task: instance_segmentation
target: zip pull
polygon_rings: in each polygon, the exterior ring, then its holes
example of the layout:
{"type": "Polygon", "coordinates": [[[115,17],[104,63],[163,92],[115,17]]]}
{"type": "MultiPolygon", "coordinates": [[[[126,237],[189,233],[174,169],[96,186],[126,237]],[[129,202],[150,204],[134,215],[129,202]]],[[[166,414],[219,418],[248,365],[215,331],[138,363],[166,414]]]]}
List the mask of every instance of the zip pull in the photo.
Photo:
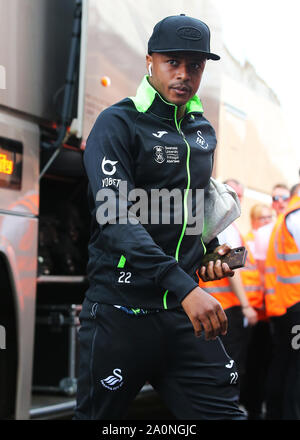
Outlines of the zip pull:
{"type": "Polygon", "coordinates": [[[183,117],[176,126],[179,133],[181,135],[186,142],[186,140],[185,135],[183,131],[182,132],[181,124],[183,120],[183,117]]]}

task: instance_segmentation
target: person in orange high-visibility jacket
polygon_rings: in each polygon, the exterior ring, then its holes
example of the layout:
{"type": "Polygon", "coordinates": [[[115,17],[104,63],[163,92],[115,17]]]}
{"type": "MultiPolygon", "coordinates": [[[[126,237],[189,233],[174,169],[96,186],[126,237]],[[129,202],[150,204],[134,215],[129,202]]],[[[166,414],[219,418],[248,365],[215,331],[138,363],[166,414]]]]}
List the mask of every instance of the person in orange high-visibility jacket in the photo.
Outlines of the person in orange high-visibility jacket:
{"type": "MultiPolygon", "coordinates": [[[[245,265],[245,269],[243,271],[239,269],[235,270],[235,275],[231,278],[224,278],[219,280],[204,282],[199,277],[199,286],[208,293],[220,302],[225,312],[228,319],[228,330],[226,335],[221,337],[221,339],[227,352],[236,363],[239,376],[240,392],[240,401],[243,405],[243,385],[246,380],[246,366],[247,346],[249,334],[249,329],[248,322],[251,326],[257,323],[257,313],[253,307],[254,302],[258,307],[262,307],[262,293],[259,274],[258,270],[254,268],[255,261],[249,248],[249,251],[245,265]]],[[[225,231],[228,238],[228,243],[233,247],[240,245],[246,245],[243,240],[235,224],[231,224],[225,231]],[[234,241],[235,237],[240,240],[234,241]],[[229,238],[232,237],[232,242],[229,238]]],[[[218,236],[220,244],[223,240],[223,237],[218,236]]]]}
{"type": "Polygon", "coordinates": [[[243,246],[245,246],[248,252],[246,261],[245,266],[241,270],[241,274],[242,282],[244,286],[250,304],[258,313],[258,319],[263,319],[264,317],[263,291],[260,275],[257,266],[256,261],[254,257],[247,241],[243,239],[243,246]]]}
{"type": "Polygon", "coordinates": [[[268,380],[267,407],[267,419],[295,419],[300,420],[300,352],[299,347],[293,344],[293,331],[300,322],[300,184],[297,191],[291,193],[291,198],[287,208],[279,217],[272,233],[266,261],[265,294],[266,311],[271,320],[273,328],[273,355],[268,380]]]}
{"type": "Polygon", "coordinates": [[[250,211],[250,215],[251,229],[244,238],[246,244],[249,252],[245,267],[241,270],[241,274],[244,285],[250,304],[254,307],[258,314],[258,322],[249,328],[245,368],[245,376],[241,393],[244,405],[248,414],[248,419],[254,420],[263,418],[263,403],[265,399],[265,385],[271,353],[271,337],[269,321],[265,313],[263,287],[263,278],[257,264],[256,257],[256,250],[255,241],[257,230],[268,223],[272,222],[272,210],[270,206],[262,203],[258,203],[253,205],[250,211]]]}
{"type": "MultiPolygon", "coordinates": [[[[239,270],[235,271],[235,274],[233,278],[225,278],[220,280],[204,283],[199,277],[199,283],[206,291],[214,296],[221,304],[224,310],[228,310],[236,306],[242,306],[244,316],[253,324],[257,321],[256,313],[252,309],[252,305],[248,299],[248,296],[245,291],[249,292],[252,302],[261,304],[262,298],[262,294],[259,282],[259,276],[256,268],[254,268],[255,262],[254,258],[251,255],[250,249],[248,249],[248,256],[245,270],[243,275],[241,275],[239,270]],[[258,293],[259,300],[254,299],[257,291],[258,293]],[[243,286],[244,280],[247,287],[246,290],[243,286]],[[243,278],[240,287],[240,276],[243,278]]],[[[234,222],[228,228],[219,235],[219,239],[220,243],[227,242],[231,247],[246,246],[246,245],[238,228],[234,222]]],[[[224,182],[233,188],[237,194],[241,204],[243,199],[244,189],[243,184],[235,179],[229,179],[224,182]]]]}
{"type": "MultiPolygon", "coordinates": [[[[253,308],[258,312],[262,312],[263,308],[263,293],[260,281],[260,276],[254,258],[250,249],[245,242],[239,232],[241,245],[246,247],[248,252],[245,267],[239,270],[239,274],[235,273],[235,277],[240,277],[241,283],[245,292],[244,296],[240,296],[236,292],[231,278],[225,278],[220,280],[205,282],[199,278],[199,286],[216,298],[221,304],[230,320],[230,314],[233,313],[242,308],[242,315],[247,318],[245,311],[251,310],[253,308]]],[[[231,225],[238,231],[236,224],[231,225]]],[[[252,325],[256,323],[256,319],[251,322],[252,325]]],[[[236,362],[239,363],[239,356],[237,356],[236,362]]],[[[234,353],[229,353],[233,357],[234,357],[234,353]]],[[[226,347],[227,343],[223,341],[226,347]]]]}
{"type": "Polygon", "coordinates": [[[288,308],[300,301],[300,260],[298,247],[293,237],[287,227],[286,220],[290,214],[299,210],[300,198],[297,194],[293,195],[287,208],[283,214],[279,215],[276,223],[271,235],[267,256],[265,274],[265,300],[267,316],[272,317],[281,316],[285,314],[288,308]]]}
{"type": "MultiPolygon", "coordinates": [[[[263,226],[272,223],[272,208],[264,203],[258,203],[253,205],[250,211],[251,230],[248,233],[244,238],[244,241],[247,245],[248,251],[250,248],[249,263],[251,268],[253,269],[249,275],[253,280],[253,284],[258,283],[260,287],[258,290],[254,288],[254,294],[251,293],[251,287],[247,290],[250,303],[258,312],[258,316],[259,320],[265,320],[267,319],[265,311],[264,300],[264,294],[263,277],[256,259],[256,247],[257,243],[256,238],[257,231],[263,226]],[[257,280],[257,269],[259,272],[260,281],[257,280]]],[[[248,284],[248,274],[245,277],[245,284],[248,284]]]]}
{"type": "MultiPolygon", "coordinates": [[[[199,286],[208,293],[209,293],[221,303],[222,307],[225,311],[228,321],[228,330],[226,335],[221,337],[223,343],[227,352],[236,363],[238,371],[241,386],[245,372],[245,362],[248,327],[248,323],[253,326],[257,321],[257,313],[251,305],[244,287],[239,269],[236,269],[233,277],[209,282],[205,282],[199,279],[199,286]]],[[[232,222],[218,237],[220,244],[227,243],[233,248],[244,245],[242,237],[236,225],[232,222]]],[[[243,187],[237,180],[227,180],[225,183],[231,186],[236,192],[241,202],[243,194],[243,187]]],[[[248,287],[251,291],[253,287],[249,287],[252,280],[248,279],[248,287]]]]}
{"type": "MultiPolygon", "coordinates": [[[[241,244],[246,247],[248,253],[244,268],[240,269],[241,280],[247,295],[249,305],[259,311],[263,311],[263,294],[259,272],[256,265],[256,262],[248,245],[241,236],[241,244]]],[[[228,309],[232,307],[241,305],[240,300],[233,291],[230,283],[230,279],[225,278],[220,280],[205,282],[200,279],[199,282],[200,287],[215,297],[221,304],[224,310],[228,309]]],[[[248,307],[246,303],[245,308],[248,307]]]]}
{"type": "Polygon", "coordinates": [[[277,296],[276,290],[276,286],[277,282],[276,278],[276,271],[277,261],[275,251],[275,242],[278,235],[278,231],[280,228],[284,219],[284,214],[279,214],[271,235],[268,249],[266,262],[265,266],[265,270],[264,283],[265,290],[264,292],[265,296],[264,300],[266,309],[266,315],[269,317],[283,316],[286,312],[286,307],[284,303],[281,298],[277,296]]]}

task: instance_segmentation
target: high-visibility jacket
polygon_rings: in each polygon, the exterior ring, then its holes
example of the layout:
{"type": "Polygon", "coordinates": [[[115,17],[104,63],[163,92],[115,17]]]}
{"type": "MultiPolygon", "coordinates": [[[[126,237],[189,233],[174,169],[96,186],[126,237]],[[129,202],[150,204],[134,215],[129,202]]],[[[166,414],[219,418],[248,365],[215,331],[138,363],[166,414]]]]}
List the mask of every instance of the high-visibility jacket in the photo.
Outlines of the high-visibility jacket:
{"type": "Polygon", "coordinates": [[[207,282],[203,282],[199,277],[199,286],[208,293],[209,293],[218,300],[221,304],[223,309],[225,310],[231,307],[241,305],[239,300],[234,293],[231,288],[228,278],[224,278],[220,280],[211,281],[207,282]]]}
{"type": "MultiPolygon", "coordinates": [[[[248,253],[245,266],[241,271],[241,277],[250,305],[260,310],[263,308],[263,295],[259,272],[257,268],[255,260],[247,244],[239,232],[242,244],[242,245],[246,247],[248,253]]],[[[200,287],[213,296],[220,302],[224,310],[226,309],[240,304],[239,300],[232,290],[228,278],[223,278],[223,279],[214,281],[204,282],[199,278],[199,287],[200,287]]]]}
{"type": "Polygon", "coordinates": [[[280,316],[286,313],[287,309],[300,301],[300,252],[294,239],[288,230],[286,224],[286,218],[292,212],[300,209],[300,198],[296,195],[290,202],[287,208],[283,214],[279,216],[272,233],[267,254],[265,281],[265,299],[267,316],[280,316]]]}
{"type": "Polygon", "coordinates": [[[244,237],[243,244],[246,248],[248,252],[247,259],[244,268],[241,268],[241,274],[242,280],[250,305],[255,308],[258,313],[258,320],[266,319],[264,300],[263,287],[259,271],[257,265],[256,261],[251,251],[250,243],[255,241],[254,233],[251,231],[244,237]]]}
{"type": "Polygon", "coordinates": [[[275,238],[282,221],[283,216],[281,213],[278,217],[271,234],[268,248],[265,266],[265,275],[264,280],[265,286],[265,292],[264,290],[265,298],[266,313],[268,317],[276,316],[280,316],[286,313],[286,307],[281,301],[276,294],[276,264],[277,266],[276,256],[274,251],[275,247],[275,238]]]}

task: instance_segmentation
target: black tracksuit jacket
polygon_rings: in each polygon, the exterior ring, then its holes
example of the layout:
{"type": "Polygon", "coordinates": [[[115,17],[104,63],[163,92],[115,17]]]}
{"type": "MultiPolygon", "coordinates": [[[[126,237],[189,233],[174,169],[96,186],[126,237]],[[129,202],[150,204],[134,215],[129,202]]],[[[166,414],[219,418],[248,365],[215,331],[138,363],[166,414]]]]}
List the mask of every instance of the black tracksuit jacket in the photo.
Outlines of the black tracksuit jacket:
{"type": "MultiPolygon", "coordinates": [[[[91,215],[91,235],[89,245],[89,259],[87,270],[90,286],[86,294],[89,300],[102,303],[149,309],[164,309],[178,307],[186,295],[198,285],[195,272],[205,252],[213,250],[218,244],[217,238],[205,247],[200,234],[196,235],[185,234],[187,226],[184,213],[181,224],[169,224],[133,223],[122,224],[117,214],[115,224],[111,222],[99,224],[99,209],[106,213],[104,207],[108,199],[102,200],[101,190],[110,190],[115,197],[117,206],[121,186],[126,183],[128,192],[136,188],[143,189],[149,196],[152,189],[180,189],[182,193],[182,211],[187,213],[187,200],[183,194],[190,194],[194,213],[196,200],[195,189],[205,189],[212,172],[214,151],[216,147],[215,131],[203,115],[203,109],[200,101],[196,95],[187,104],[187,111],[181,121],[176,120],[177,107],[163,100],[144,77],[135,97],[125,99],[104,110],[97,119],[88,138],[84,155],[84,164],[89,181],[88,190],[88,198],[91,215]]],[[[131,209],[134,202],[128,200],[126,208],[131,209]]],[[[149,204],[149,219],[151,216],[151,208],[149,204]]]]}

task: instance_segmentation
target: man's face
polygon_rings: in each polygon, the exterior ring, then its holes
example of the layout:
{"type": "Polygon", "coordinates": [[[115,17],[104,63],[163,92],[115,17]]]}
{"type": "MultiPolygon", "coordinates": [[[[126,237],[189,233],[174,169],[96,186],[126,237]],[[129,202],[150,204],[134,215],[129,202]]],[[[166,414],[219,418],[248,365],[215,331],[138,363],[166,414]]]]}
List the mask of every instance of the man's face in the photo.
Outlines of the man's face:
{"type": "Polygon", "coordinates": [[[275,188],[272,193],[272,207],[276,212],[277,216],[278,215],[283,212],[286,208],[288,204],[290,193],[288,189],[282,188],[278,187],[280,188],[275,188]]]}
{"type": "Polygon", "coordinates": [[[152,68],[152,77],[150,78],[150,82],[155,89],[162,95],[165,100],[178,106],[185,105],[196,93],[199,87],[206,62],[206,59],[200,54],[196,52],[173,52],[171,53],[152,53],[152,55],[147,55],[147,68],[151,62],[152,68]]]}
{"type": "Polygon", "coordinates": [[[263,207],[257,216],[253,217],[252,222],[252,228],[256,230],[257,229],[271,222],[272,222],[272,212],[271,208],[263,207]]]}

